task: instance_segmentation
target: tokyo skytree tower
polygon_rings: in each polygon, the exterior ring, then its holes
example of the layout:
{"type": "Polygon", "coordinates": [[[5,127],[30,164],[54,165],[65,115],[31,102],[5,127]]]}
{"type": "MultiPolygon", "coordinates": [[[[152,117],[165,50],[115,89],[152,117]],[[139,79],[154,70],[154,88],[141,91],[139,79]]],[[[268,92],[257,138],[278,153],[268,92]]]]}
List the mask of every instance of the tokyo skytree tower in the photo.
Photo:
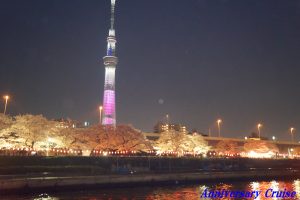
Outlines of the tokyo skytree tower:
{"type": "Polygon", "coordinates": [[[105,68],[105,80],[104,85],[103,106],[103,113],[102,124],[105,125],[109,125],[116,126],[116,120],[115,99],[115,72],[116,66],[118,62],[118,58],[116,56],[116,41],[114,25],[114,13],[116,0],[111,0],[111,16],[110,20],[111,24],[109,31],[109,33],[107,39],[107,52],[105,57],[103,57],[104,64],[105,68]]]}

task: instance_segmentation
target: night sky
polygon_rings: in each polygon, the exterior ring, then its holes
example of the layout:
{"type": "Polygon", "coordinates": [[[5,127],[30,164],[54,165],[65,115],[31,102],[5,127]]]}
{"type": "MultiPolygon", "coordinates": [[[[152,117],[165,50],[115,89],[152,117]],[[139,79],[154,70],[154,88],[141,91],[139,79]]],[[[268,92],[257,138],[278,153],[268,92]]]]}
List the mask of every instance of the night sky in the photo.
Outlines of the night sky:
{"type": "MultiPolygon", "coordinates": [[[[288,130],[292,125],[300,131],[300,96],[299,92],[300,80],[300,1],[292,0],[151,0],[117,0],[116,13],[117,54],[119,61],[116,72],[117,123],[132,123],[136,128],[146,131],[151,131],[155,123],[160,120],[168,113],[171,122],[186,124],[189,130],[194,128],[206,134],[210,127],[213,135],[217,135],[216,120],[222,118],[222,135],[230,137],[244,137],[254,131],[258,122],[263,123],[262,136],[276,136],[283,139],[289,139],[288,130]]],[[[102,58],[106,52],[106,39],[110,22],[110,0],[17,0],[0,0],[0,95],[9,94],[13,97],[8,106],[8,113],[12,115],[29,113],[42,114],[50,119],[66,117],[83,121],[98,122],[98,106],[103,101],[104,69],[102,58]]]]}

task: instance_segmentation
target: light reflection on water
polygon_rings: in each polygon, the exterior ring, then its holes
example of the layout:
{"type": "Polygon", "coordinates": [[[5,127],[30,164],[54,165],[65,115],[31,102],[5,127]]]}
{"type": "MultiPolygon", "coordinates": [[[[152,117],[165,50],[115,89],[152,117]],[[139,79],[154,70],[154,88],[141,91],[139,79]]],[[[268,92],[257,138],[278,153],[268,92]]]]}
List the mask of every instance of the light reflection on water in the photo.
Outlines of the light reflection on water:
{"type": "MultiPolygon", "coordinates": [[[[201,184],[197,185],[175,186],[146,187],[117,188],[93,190],[72,191],[49,194],[43,193],[30,196],[8,196],[2,199],[13,200],[23,199],[26,200],[74,200],[113,200],[117,199],[124,200],[180,200],[184,199],[189,200],[213,200],[210,198],[199,198],[205,189],[212,190],[247,191],[258,190],[263,192],[254,200],[281,200],[282,198],[266,198],[264,194],[267,189],[280,190],[296,191],[298,197],[294,198],[283,198],[288,200],[296,199],[300,199],[300,180],[296,180],[286,181],[274,181],[246,182],[218,183],[220,184],[201,184]]],[[[224,200],[229,200],[242,199],[240,198],[225,197],[223,198],[213,198],[215,200],[221,199],[224,200]]],[[[252,200],[255,198],[247,198],[252,200]]]]}

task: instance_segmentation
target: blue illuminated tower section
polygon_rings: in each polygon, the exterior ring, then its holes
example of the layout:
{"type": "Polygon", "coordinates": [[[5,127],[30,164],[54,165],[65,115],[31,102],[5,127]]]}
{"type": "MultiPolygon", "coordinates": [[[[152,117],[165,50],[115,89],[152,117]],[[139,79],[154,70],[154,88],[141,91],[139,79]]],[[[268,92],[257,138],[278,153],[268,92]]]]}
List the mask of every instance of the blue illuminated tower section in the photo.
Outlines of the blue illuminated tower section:
{"type": "Polygon", "coordinates": [[[111,0],[111,26],[109,30],[109,34],[107,38],[107,51],[106,56],[102,59],[104,60],[105,72],[104,92],[103,101],[103,113],[102,124],[104,125],[108,125],[115,126],[116,124],[116,120],[115,99],[115,72],[116,66],[118,62],[118,59],[115,52],[116,50],[116,40],[114,26],[114,16],[115,4],[116,0],[111,0]]]}

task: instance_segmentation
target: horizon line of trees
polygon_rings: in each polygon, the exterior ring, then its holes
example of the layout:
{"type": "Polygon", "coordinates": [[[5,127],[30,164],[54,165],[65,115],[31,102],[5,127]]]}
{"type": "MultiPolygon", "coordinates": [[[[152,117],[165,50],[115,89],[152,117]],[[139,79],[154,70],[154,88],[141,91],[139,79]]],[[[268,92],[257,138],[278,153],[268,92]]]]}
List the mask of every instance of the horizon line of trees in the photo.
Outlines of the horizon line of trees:
{"type": "Polygon", "coordinates": [[[261,140],[257,141],[251,140],[247,141],[242,147],[235,142],[227,140],[221,141],[214,147],[209,146],[208,143],[202,135],[198,134],[190,134],[173,130],[162,132],[158,140],[154,141],[148,140],[141,131],[136,129],[130,125],[119,125],[115,128],[103,126],[98,124],[89,126],[84,128],[73,128],[68,126],[64,126],[61,122],[47,119],[41,115],[20,115],[12,117],[7,115],[0,114],[0,149],[19,148],[28,148],[40,150],[46,150],[50,148],[62,148],[88,150],[90,153],[94,150],[109,151],[125,151],[146,152],[155,150],[158,155],[168,152],[177,152],[178,157],[184,155],[184,152],[192,152],[195,154],[205,154],[209,151],[215,151],[233,154],[244,152],[253,152],[260,153],[273,152],[275,153],[279,151],[277,145],[261,140]]]}

